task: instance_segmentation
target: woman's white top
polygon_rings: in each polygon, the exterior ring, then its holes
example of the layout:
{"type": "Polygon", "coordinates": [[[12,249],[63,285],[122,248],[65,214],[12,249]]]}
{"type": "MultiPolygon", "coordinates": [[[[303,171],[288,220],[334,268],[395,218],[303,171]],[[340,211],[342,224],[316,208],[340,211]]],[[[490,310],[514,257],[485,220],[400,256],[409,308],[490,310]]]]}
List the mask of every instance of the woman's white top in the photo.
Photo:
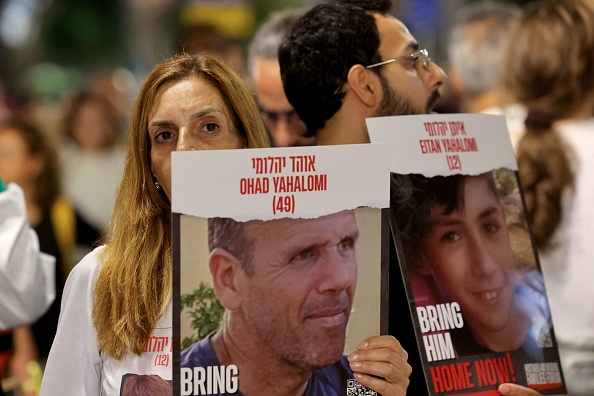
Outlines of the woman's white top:
{"type": "Polygon", "coordinates": [[[82,261],[74,267],[67,280],[64,291],[59,322],[56,336],[50,352],[42,382],[41,396],[69,395],[86,396],[120,396],[120,388],[129,374],[156,375],[172,384],[172,315],[170,303],[165,316],[161,318],[154,330],[146,352],[139,356],[129,353],[120,361],[98,350],[96,332],[92,322],[93,290],[101,265],[97,255],[103,247],[99,247],[84,257],[82,261]]]}

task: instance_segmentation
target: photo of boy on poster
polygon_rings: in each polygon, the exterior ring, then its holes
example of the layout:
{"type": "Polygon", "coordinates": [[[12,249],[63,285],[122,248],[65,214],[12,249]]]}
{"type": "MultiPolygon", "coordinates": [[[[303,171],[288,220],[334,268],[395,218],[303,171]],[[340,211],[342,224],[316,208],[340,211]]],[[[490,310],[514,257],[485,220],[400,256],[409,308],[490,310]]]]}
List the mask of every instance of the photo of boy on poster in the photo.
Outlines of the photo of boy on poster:
{"type": "Polygon", "coordinates": [[[449,331],[456,357],[488,353],[518,351],[513,354],[515,361],[534,362],[545,362],[546,348],[552,346],[552,325],[542,275],[537,266],[515,174],[503,169],[474,176],[462,175],[427,177],[415,174],[406,175],[392,174],[391,196],[391,222],[397,245],[399,240],[405,269],[414,298],[417,315],[430,312],[423,307],[432,309],[434,313],[446,306],[458,311],[459,318],[453,328],[440,328],[441,318],[438,314],[434,319],[417,317],[432,332],[449,331]]]}

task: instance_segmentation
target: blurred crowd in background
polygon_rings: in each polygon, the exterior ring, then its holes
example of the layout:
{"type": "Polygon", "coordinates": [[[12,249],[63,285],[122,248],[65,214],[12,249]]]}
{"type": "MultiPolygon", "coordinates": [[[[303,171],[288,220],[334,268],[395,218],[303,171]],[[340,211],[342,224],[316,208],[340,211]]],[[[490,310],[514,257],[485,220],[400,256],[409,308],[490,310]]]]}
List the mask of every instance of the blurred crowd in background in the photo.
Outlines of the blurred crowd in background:
{"type": "MultiPolygon", "coordinates": [[[[108,225],[115,192],[122,168],[128,118],[139,84],[154,64],[175,53],[206,51],[217,55],[253,87],[273,143],[278,146],[310,144],[314,142],[299,136],[303,126],[284,97],[276,58],[266,63],[267,56],[252,45],[258,28],[278,11],[309,7],[322,1],[316,0],[100,0],[0,0],[0,166],[0,176],[6,184],[16,182],[22,187],[26,197],[29,221],[39,235],[41,250],[57,257],[57,287],[61,290],[68,273],[81,257],[100,243],[108,225]]],[[[451,77],[442,89],[442,100],[436,111],[441,113],[486,111],[507,115],[514,145],[519,138],[513,134],[522,128],[526,113],[513,105],[502,107],[492,92],[505,50],[507,22],[474,27],[471,33],[451,28],[464,17],[458,11],[474,0],[395,0],[393,12],[451,77]],[[487,65],[486,76],[474,75],[468,58],[487,65]],[[480,39],[488,32],[497,31],[500,24],[502,33],[489,41],[474,43],[468,37],[480,39]]],[[[0,345],[5,341],[12,347],[0,351],[0,375],[4,388],[26,396],[37,395],[44,364],[56,329],[60,303],[59,297],[38,323],[0,334],[0,345]]],[[[513,18],[522,6],[531,1],[508,1],[517,11],[502,10],[502,18],[513,18]]]]}

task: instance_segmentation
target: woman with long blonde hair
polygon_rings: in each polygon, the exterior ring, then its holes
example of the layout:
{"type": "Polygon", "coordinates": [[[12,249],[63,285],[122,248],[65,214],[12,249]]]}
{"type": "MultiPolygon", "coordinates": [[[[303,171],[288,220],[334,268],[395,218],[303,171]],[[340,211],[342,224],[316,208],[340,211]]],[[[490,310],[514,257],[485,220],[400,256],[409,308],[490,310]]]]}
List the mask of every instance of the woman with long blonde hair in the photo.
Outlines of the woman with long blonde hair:
{"type": "Polygon", "coordinates": [[[172,381],[171,350],[172,321],[171,317],[172,267],[170,213],[171,183],[171,152],[177,150],[251,148],[269,146],[268,138],[252,95],[240,78],[227,67],[209,56],[182,54],[163,61],[150,72],[140,91],[132,117],[128,139],[126,162],[116,199],[106,243],[85,257],[73,270],[66,283],[58,331],[48,360],[41,395],[119,395],[124,374],[155,374],[168,381],[172,381]]]}

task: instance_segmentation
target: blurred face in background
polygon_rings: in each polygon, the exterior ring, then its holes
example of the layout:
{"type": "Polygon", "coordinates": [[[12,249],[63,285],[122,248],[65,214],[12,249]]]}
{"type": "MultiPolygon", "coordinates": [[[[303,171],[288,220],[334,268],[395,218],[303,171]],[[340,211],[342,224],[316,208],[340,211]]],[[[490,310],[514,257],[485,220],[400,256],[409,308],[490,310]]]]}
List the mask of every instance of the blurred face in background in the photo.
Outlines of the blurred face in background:
{"type": "Polygon", "coordinates": [[[90,99],[81,104],[73,121],[72,128],[72,133],[74,138],[81,150],[90,152],[103,150],[108,146],[108,142],[113,138],[112,134],[117,133],[113,130],[112,117],[106,105],[96,100],[90,99]]]}
{"type": "Polygon", "coordinates": [[[16,183],[23,187],[34,183],[42,170],[44,163],[42,155],[33,155],[30,150],[24,137],[16,129],[9,127],[4,127],[0,129],[0,176],[3,180],[5,184],[12,183],[16,183]]]}
{"type": "Polygon", "coordinates": [[[283,87],[281,76],[279,62],[275,59],[256,57],[253,63],[254,77],[254,86],[256,93],[256,98],[265,125],[275,147],[315,145],[315,137],[308,138],[303,136],[306,131],[306,126],[299,118],[286,97],[283,87]]]}

